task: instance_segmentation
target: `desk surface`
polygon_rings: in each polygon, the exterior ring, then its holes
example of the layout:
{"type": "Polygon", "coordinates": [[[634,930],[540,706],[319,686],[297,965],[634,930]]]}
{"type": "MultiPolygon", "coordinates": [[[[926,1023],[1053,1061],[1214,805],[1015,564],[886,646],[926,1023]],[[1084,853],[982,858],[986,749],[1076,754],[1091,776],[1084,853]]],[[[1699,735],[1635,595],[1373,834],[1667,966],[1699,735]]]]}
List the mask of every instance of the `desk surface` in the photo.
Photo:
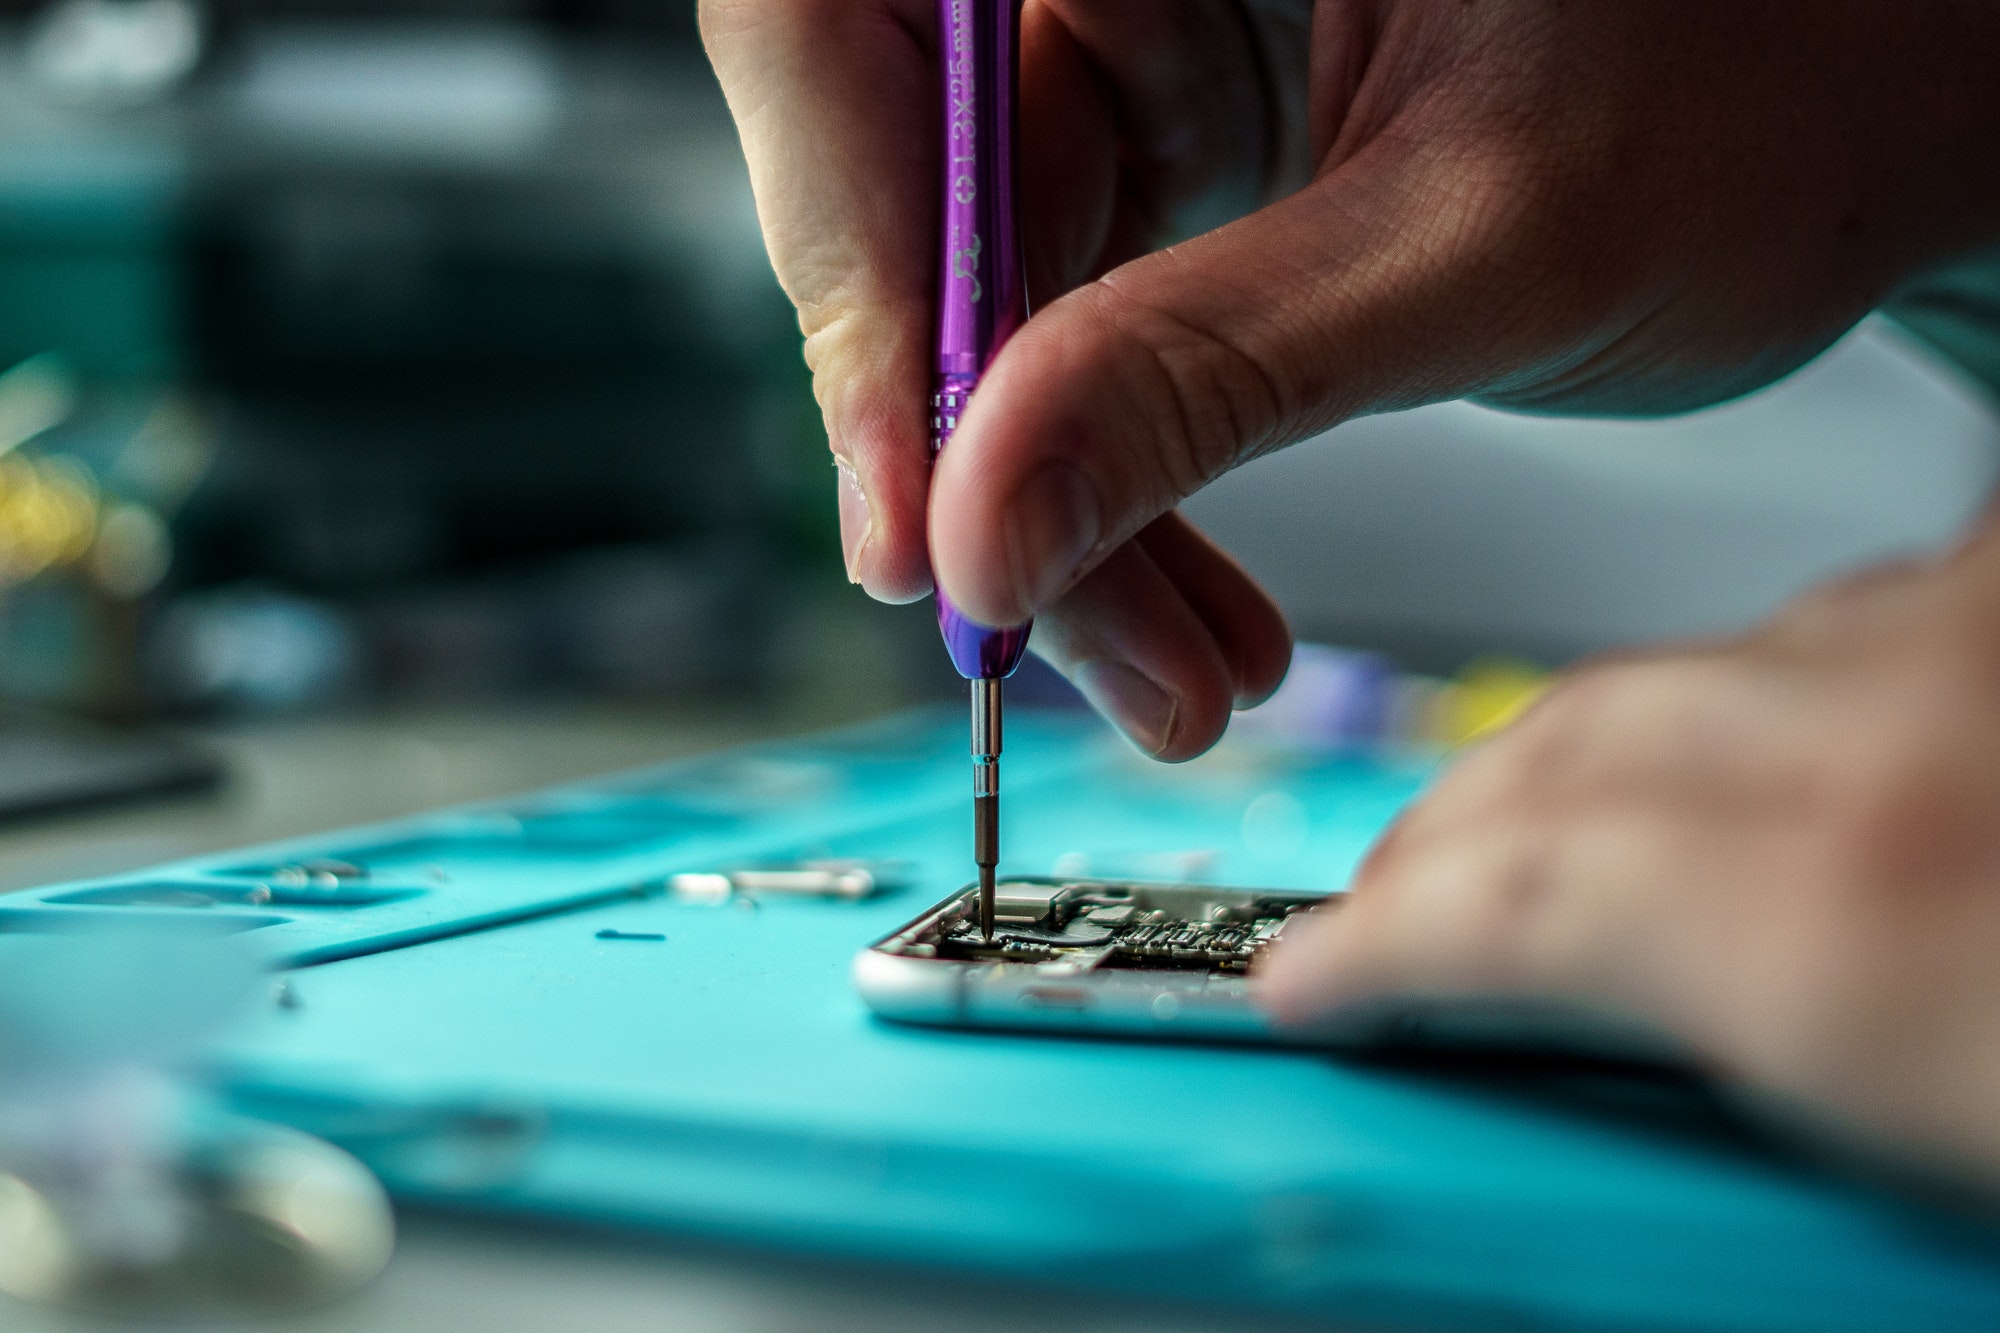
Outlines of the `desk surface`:
{"type": "MultiPolygon", "coordinates": [[[[1003,1304],[994,1288],[885,1269],[801,1263],[773,1255],[405,1212],[392,1268],[372,1288],[332,1309],[267,1326],[275,1333],[569,1333],[653,1333],[662,1328],[708,1333],[923,1329],[962,1333],[1056,1326],[1116,1333],[1173,1333],[1286,1327],[1269,1319],[1132,1309],[1128,1303],[1063,1295],[1009,1293],[1003,1304]]],[[[768,712],[595,707],[419,711],[241,724],[198,736],[227,756],[233,779],[221,794],[38,823],[0,833],[0,890],[127,871],[158,862],[509,793],[846,719],[837,705],[768,712]]],[[[81,1333],[106,1326],[0,1304],[0,1324],[13,1333],[81,1333]]]]}
{"type": "MultiPolygon", "coordinates": [[[[614,1329],[620,1308],[786,1327],[794,1317],[985,1328],[1053,1321],[1120,1327],[1117,1306],[1061,1294],[1088,1286],[1299,1311],[1371,1311],[1420,1327],[1879,1328],[1890,1311],[1921,1311],[1928,1327],[1989,1328],[2000,1306],[2000,1275],[1988,1246],[1769,1159],[1317,1056],[917,1032],[869,1023],[845,983],[845,958],[911,906],[772,903],[747,914],[625,892],[590,911],[466,933],[500,896],[565,904],[591,875],[628,887],[744,840],[783,836],[839,855],[906,856],[931,894],[963,865],[960,751],[947,734],[953,714],[550,793],[501,807],[307,841],[263,854],[425,865],[434,879],[395,905],[294,913],[261,929],[281,957],[346,959],[297,975],[298,1002],[273,1009],[225,1049],[231,1095],[354,1146],[407,1197],[852,1257],[811,1267],[693,1249],[418,1221],[392,1278],[369,1297],[297,1327],[422,1317],[429,1328],[538,1327],[540,1304],[489,1294],[524,1281],[563,1319],[614,1329]],[[981,1293],[942,1272],[975,1268],[1040,1294],[981,1293]],[[656,942],[652,947],[600,941],[607,923],[656,942]],[[489,1285],[467,1276],[483,1264],[506,1272],[489,1285]],[[922,1276],[872,1264],[926,1263],[922,1276]]],[[[1009,739],[1018,781],[1009,844],[1031,858],[1210,846],[1225,881],[1333,886],[1422,774],[1363,761],[1279,761],[1227,750],[1188,769],[1148,767],[1067,721],[1023,717],[1009,739]],[[1262,828],[1269,801],[1299,817],[1295,838],[1262,828]]],[[[9,915],[104,911],[71,887],[13,898],[9,915]]],[[[562,777],[549,736],[511,725],[494,753],[516,750],[562,777]]],[[[324,743],[302,785],[383,799],[327,763],[324,743]]],[[[243,876],[233,856],[148,875],[243,876]]],[[[492,759],[467,766],[493,786],[516,786],[492,759]]]]}

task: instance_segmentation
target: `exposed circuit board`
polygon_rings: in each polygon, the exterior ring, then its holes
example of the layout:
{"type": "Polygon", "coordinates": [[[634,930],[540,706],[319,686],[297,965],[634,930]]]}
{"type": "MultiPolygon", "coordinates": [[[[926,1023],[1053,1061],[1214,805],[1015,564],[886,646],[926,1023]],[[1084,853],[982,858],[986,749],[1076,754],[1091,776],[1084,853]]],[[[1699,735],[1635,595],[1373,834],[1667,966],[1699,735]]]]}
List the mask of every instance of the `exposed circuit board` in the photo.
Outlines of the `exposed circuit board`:
{"type": "Polygon", "coordinates": [[[1188,904],[1180,910],[1157,904],[1157,895],[1104,882],[1013,881],[999,885],[994,934],[987,940],[969,911],[946,910],[919,937],[907,939],[896,951],[908,955],[961,961],[1059,964],[1078,972],[1103,968],[1190,971],[1227,974],[1247,972],[1261,951],[1278,938],[1292,919],[1315,905],[1301,899],[1231,895],[1235,901],[1188,904]]]}

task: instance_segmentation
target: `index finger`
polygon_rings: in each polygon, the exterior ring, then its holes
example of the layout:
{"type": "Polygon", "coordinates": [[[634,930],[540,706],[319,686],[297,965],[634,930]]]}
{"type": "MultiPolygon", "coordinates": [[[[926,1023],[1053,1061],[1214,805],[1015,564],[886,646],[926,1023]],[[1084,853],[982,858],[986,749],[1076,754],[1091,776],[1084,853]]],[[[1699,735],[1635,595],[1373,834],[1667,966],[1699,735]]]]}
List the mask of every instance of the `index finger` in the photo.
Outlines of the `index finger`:
{"type": "Polygon", "coordinates": [[[866,506],[863,560],[849,574],[887,600],[912,600],[931,588],[923,531],[928,482],[926,418],[936,207],[933,173],[937,152],[935,31],[931,0],[704,0],[700,7],[701,34],[744,142],[760,223],[778,278],[797,309],[833,454],[857,477],[866,506]]]}

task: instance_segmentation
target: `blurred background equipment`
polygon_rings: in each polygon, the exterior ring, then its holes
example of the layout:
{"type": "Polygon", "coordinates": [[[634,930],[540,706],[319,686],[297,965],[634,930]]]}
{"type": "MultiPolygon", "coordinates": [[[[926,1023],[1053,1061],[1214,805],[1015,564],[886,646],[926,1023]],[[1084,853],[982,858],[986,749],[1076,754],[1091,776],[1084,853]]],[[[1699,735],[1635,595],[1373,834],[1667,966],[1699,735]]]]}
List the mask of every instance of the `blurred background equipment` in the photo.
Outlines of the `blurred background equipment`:
{"type": "MultiPolygon", "coordinates": [[[[0,699],[108,720],[230,719],[567,700],[768,707],[809,695],[829,722],[948,692],[924,607],[879,608],[841,583],[828,460],[791,313],[766,264],[734,129],[697,44],[692,0],[36,0],[0,1],[0,699]]],[[[1489,658],[1527,675],[1611,646],[1742,627],[1803,586],[1857,564],[1946,542],[1993,484],[2000,420],[1981,389],[1904,331],[1877,320],[1775,390],[1682,419],[1634,423],[1548,421],[1456,403],[1364,419],[1224,479],[1186,508],[1274,589],[1302,638],[1382,653],[1380,667],[1306,665],[1326,689],[1300,737],[1380,730],[1452,742],[1492,720],[1409,714],[1398,668],[1445,680],[1489,658]]],[[[1013,692],[1023,702],[1076,702],[1051,674],[1031,666],[1013,692]]],[[[1900,307],[1905,324],[1941,346],[1931,301],[1900,307]]]]}
{"type": "Polygon", "coordinates": [[[1381,653],[1300,641],[1295,646],[1288,673],[1278,691],[1264,703],[1240,713],[1232,724],[1232,734],[1285,748],[1319,752],[1435,754],[1478,741],[1509,723],[1537,699],[1549,683],[1549,672],[1524,659],[1493,655],[1474,658],[1449,679],[1399,670],[1391,658],[1381,653]]]}
{"type": "Polygon", "coordinates": [[[220,761],[210,750],[171,737],[109,729],[82,720],[0,707],[0,825],[164,795],[205,793],[215,788],[223,778],[220,761]]]}
{"type": "Polygon", "coordinates": [[[790,312],[765,262],[733,129],[694,38],[693,7],[593,2],[342,5],[171,0],[61,0],[0,10],[0,265],[0,496],[0,694],[116,718],[194,712],[253,713],[400,699],[749,695],[791,682],[790,649],[838,583],[829,471],[790,312]]]}

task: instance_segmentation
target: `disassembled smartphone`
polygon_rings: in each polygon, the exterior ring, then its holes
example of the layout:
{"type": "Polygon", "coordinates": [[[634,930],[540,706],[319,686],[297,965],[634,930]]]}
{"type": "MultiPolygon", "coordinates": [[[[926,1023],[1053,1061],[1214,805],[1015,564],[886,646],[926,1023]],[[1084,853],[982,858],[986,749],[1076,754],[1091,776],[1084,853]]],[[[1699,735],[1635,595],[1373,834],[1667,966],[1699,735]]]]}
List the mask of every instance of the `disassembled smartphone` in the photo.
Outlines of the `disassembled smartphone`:
{"type": "Polygon", "coordinates": [[[969,885],[856,956],[852,973],[862,999],[882,1018],[925,1025],[1270,1044],[1555,1052],[1646,1063],[1678,1063],[1676,1053],[1645,1030],[1545,1002],[1404,998],[1352,1009],[1310,1028],[1279,1026],[1252,1000],[1250,972],[1260,954],[1312,913],[1339,910],[1343,897],[1284,890],[1044,877],[1015,877],[997,885],[994,931],[989,941],[978,928],[977,885],[969,885]]]}

